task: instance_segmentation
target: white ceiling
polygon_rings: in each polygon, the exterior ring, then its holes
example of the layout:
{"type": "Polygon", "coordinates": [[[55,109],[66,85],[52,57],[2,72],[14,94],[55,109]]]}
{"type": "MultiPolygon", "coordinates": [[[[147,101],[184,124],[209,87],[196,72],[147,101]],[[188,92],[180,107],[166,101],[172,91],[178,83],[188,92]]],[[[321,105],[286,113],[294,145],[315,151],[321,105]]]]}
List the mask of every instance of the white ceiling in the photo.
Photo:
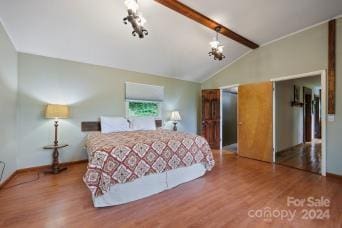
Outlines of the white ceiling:
{"type": "MultiPolygon", "coordinates": [[[[250,50],[233,41],[221,36],[220,40],[224,43],[226,59],[220,62],[212,60],[208,57],[209,43],[214,35],[213,31],[151,0],[139,0],[141,11],[147,20],[146,27],[150,34],[141,40],[131,35],[131,26],[122,24],[122,20],[126,15],[126,9],[122,0],[0,0],[0,18],[18,51],[52,57],[113,67],[117,68],[193,81],[203,81],[222,68],[250,50]]],[[[182,0],[182,2],[214,19],[251,40],[261,45],[288,34],[336,16],[342,14],[342,0],[211,0],[182,0]]]]}

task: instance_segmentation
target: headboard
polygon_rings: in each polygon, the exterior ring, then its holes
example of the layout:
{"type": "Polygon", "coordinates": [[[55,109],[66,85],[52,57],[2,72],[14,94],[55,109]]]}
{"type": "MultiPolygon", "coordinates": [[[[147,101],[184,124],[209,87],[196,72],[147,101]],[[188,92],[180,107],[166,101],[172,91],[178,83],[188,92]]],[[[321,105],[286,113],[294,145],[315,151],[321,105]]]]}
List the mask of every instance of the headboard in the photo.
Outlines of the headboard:
{"type": "MultiPolygon", "coordinates": [[[[97,131],[101,131],[101,126],[100,121],[84,121],[86,122],[81,122],[81,131],[84,132],[97,131]]],[[[162,127],[162,120],[155,120],[156,126],[158,128],[162,127]]]]}

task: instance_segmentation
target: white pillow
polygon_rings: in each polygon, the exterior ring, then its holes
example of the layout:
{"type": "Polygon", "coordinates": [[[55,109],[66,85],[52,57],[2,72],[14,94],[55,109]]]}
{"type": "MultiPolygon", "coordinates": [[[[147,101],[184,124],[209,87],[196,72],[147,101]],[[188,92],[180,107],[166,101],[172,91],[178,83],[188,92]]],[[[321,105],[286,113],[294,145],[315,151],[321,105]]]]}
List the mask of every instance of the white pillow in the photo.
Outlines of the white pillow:
{"type": "Polygon", "coordinates": [[[131,127],[132,130],[156,130],[155,118],[153,117],[135,117],[130,119],[131,127]]]}
{"type": "Polygon", "coordinates": [[[126,118],[120,117],[105,117],[103,116],[99,119],[101,119],[101,133],[109,133],[116,132],[129,131],[129,123],[126,118]]]}

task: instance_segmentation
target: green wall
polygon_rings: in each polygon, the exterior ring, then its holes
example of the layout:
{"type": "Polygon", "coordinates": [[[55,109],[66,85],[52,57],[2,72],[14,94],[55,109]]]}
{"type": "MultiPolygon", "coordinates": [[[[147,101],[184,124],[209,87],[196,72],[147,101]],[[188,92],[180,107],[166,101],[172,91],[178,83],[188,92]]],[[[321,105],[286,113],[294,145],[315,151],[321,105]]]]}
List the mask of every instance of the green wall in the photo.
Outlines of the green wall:
{"type": "MultiPolygon", "coordinates": [[[[6,179],[15,171],[17,167],[16,162],[16,152],[17,148],[16,143],[16,110],[17,88],[17,54],[15,49],[6,33],[0,22],[0,161],[6,162],[3,178],[1,181],[2,182],[6,179]]],[[[3,164],[0,164],[0,175],[3,168],[3,164]]]]}
{"type": "MultiPolygon", "coordinates": [[[[200,84],[191,82],[167,78],[98,66],[26,54],[19,53],[19,85],[18,108],[18,139],[19,151],[17,159],[19,168],[49,164],[51,161],[51,152],[42,150],[42,146],[53,143],[53,120],[44,119],[42,111],[47,103],[58,103],[71,105],[71,118],[60,121],[60,142],[71,144],[68,148],[61,152],[61,161],[68,161],[84,159],[86,155],[84,148],[85,134],[81,133],[80,128],[81,121],[96,121],[101,115],[120,116],[125,116],[125,81],[165,86],[165,98],[163,106],[163,119],[167,121],[172,110],[176,109],[180,111],[183,120],[180,122],[179,129],[195,133],[198,131],[198,113],[200,94],[200,84]]],[[[171,127],[171,123],[167,123],[167,127],[171,127]]]]}
{"type": "MultiPolygon", "coordinates": [[[[327,69],[328,55],[328,24],[325,23],[320,25],[280,40],[260,48],[250,53],[218,73],[201,85],[203,89],[219,88],[221,86],[267,81],[273,78],[310,72],[327,69]]],[[[342,19],[338,19],[337,24],[337,96],[336,118],[335,122],[328,122],[327,127],[327,171],[331,173],[342,175],[342,142],[341,138],[342,126],[342,103],[339,99],[342,95],[342,19]]]]}

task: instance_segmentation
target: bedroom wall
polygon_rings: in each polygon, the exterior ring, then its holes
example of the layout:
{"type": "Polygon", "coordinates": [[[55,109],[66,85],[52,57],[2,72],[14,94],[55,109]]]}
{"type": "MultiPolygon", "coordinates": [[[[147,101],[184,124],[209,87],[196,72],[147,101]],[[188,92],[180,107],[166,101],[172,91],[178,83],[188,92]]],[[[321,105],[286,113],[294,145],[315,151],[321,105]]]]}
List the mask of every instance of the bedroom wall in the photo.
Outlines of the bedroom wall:
{"type": "MultiPolygon", "coordinates": [[[[17,167],[16,162],[16,111],[17,89],[17,55],[16,51],[4,29],[0,21],[0,108],[0,156],[0,161],[6,162],[6,165],[1,183],[5,180],[15,171],[17,167]]],[[[0,164],[0,176],[3,168],[3,164],[0,164]]]]}
{"type": "Polygon", "coordinates": [[[53,120],[44,119],[43,114],[44,107],[48,103],[59,103],[71,105],[71,118],[60,121],[60,131],[59,138],[61,143],[69,143],[69,147],[61,151],[60,156],[62,162],[85,159],[86,155],[84,147],[85,134],[80,131],[80,121],[95,121],[102,115],[125,116],[125,89],[124,85],[125,81],[165,86],[165,101],[163,107],[163,119],[168,120],[171,111],[175,109],[180,111],[182,119],[179,125],[180,130],[197,133],[199,100],[200,96],[200,84],[196,83],[144,74],[122,70],[50,58],[28,54],[19,53],[19,85],[18,108],[18,138],[19,150],[17,159],[19,168],[51,164],[51,151],[44,151],[42,147],[53,142],[53,120]]]}
{"type": "MultiPolygon", "coordinates": [[[[309,72],[318,70],[327,69],[328,53],[328,24],[325,23],[309,29],[264,46],[250,53],[224,69],[202,84],[203,89],[219,88],[221,86],[236,84],[251,83],[255,82],[268,81],[272,78],[309,72]]],[[[335,122],[328,122],[327,129],[327,171],[331,173],[342,175],[342,166],[340,161],[342,160],[342,140],[340,140],[340,133],[342,130],[342,103],[339,99],[342,95],[342,19],[337,19],[337,58],[336,62],[337,66],[337,92],[336,115],[335,122]]]]}

